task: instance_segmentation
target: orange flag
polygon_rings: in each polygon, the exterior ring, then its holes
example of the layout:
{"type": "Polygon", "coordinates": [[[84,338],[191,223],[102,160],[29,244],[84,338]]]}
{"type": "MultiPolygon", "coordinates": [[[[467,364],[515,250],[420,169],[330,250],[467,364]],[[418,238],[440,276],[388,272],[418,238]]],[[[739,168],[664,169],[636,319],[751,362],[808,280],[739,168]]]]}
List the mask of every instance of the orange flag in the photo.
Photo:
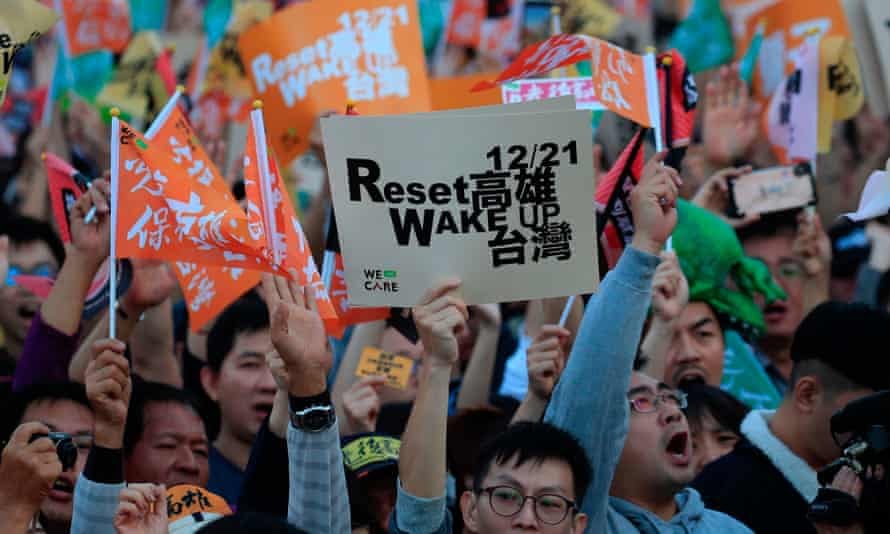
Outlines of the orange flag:
{"type": "MultiPolygon", "coordinates": [[[[175,157],[187,162],[190,186],[202,196],[220,196],[230,205],[230,209],[244,219],[242,224],[246,224],[246,215],[241,212],[220,173],[203,148],[179,104],[181,90],[177,90],[162,110],[145,135],[149,141],[157,140],[163,147],[164,143],[175,157]]],[[[196,333],[230,304],[259,283],[261,275],[259,271],[233,267],[224,267],[177,261],[174,270],[188,307],[190,329],[196,333]]],[[[259,255],[256,251],[262,248],[262,242],[254,242],[247,250],[255,256],[259,255]]]]}
{"type": "Polygon", "coordinates": [[[318,309],[329,335],[342,337],[343,329],[314,261],[312,254],[299,221],[295,214],[274,158],[268,147],[261,106],[255,104],[255,108],[250,115],[244,161],[244,182],[251,231],[261,232],[265,239],[264,257],[280,274],[289,276],[288,270],[293,269],[297,272],[297,281],[301,286],[312,285],[315,289],[318,309]]]}
{"type": "Polygon", "coordinates": [[[65,41],[69,57],[100,49],[109,49],[116,53],[120,53],[126,48],[131,36],[130,8],[128,0],[61,0],[61,8],[65,33],[65,41]]]}
{"type": "Polygon", "coordinates": [[[125,122],[117,120],[119,131],[112,146],[112,181],[113,207],[117,215],[116,239],[117,257],[143,258],[245,268],[268,268],[262,261],[254,240],[250,239],[245,215],[233,199],[227,199],[209,187],[193,187],[188,177],[195,165],[194,161],[179,153],[179,160],[157,141],[148,142],[125,122]]]}

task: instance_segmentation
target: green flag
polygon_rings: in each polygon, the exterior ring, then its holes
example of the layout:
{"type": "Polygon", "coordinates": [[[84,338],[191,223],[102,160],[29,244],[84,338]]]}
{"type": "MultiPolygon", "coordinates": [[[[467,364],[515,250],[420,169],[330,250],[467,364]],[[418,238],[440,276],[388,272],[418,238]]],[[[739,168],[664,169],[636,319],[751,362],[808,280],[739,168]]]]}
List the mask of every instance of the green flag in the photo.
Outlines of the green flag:
{"type": "Polygon", "coordinates": [[[751,41],[745,54],[740,61],[739,70],[740,76],[745,83],[750,86],[752,82],[754,70],[758,60],[765,29],[764,21],[760,21],[757,26],[755,33],[752,37],[751,41]]]}
{"type": "Polygon", "coordinates": [[[734,45],[730,26],[722,11],[719,0],[695,0],[686,19],[678,25],[670,40],[670,46],[677,49],[686,59],[690,71],[694,73],[714,68],[729,62],[734,57],[734,45]]]}
{"type": "Polygon", "coordinates": [[[724,334],[725,342],[725,353],[724,369],[721,388],[731,394],[736,398],[753,409],[776,409],[783,399],[771,381],[750,347],[736,331],[727,329],[724,334]]]}

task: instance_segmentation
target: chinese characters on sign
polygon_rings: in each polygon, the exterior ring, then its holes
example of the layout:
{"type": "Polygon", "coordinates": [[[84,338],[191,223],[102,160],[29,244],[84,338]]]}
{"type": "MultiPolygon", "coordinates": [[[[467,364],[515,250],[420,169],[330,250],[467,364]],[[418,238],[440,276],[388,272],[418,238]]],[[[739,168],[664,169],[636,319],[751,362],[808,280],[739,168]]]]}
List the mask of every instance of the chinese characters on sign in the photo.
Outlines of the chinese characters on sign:
{"type": "MultiPolygon", "coordinates": [[[[525,112],[532,103],[493,107],[486,112],[467,115],[434,114],[405,117],[329,117],[322,122],[340,240],[344,254],[345,276],[350,302],[360,306],[403,306],[415,301],[441,276],[455,276],[463,280],[462,293],[467,302],[494,302],[579,293],[595,286],[594,219],[590,205],[593,189],[590,166],[589,115],[586,111],[525,112]]],[[[575,108],[570,98],[564,101],[567,107],[575,108]]]]}
{"type": "Polygon", "coordinates": [[[526,102],[563,96],[574,96],[577,109],[601,110],[605,107],[598,101],[592,78],[549,78],[520,80],[502,85],[502,99],[504,104],[526,102]]]}

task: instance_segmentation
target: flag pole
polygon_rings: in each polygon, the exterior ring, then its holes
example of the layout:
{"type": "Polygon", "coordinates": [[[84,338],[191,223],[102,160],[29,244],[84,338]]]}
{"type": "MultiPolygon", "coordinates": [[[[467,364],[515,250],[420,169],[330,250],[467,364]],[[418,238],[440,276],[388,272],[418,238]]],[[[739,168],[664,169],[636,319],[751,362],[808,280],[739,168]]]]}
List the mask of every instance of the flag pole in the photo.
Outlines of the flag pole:
{"type": "Polygon", "coordinates": [[[659,86],[656,67],[655,47],[649,47],[643,57],[644,61],[644,69],[648,110],[651,124],[654,131],[655,139],[656,152],[660,153],[665,149],[660,107],[659,86]]]}
{"type": "Polygon", "coordinates": [[[144,135],[146,139],[151,140],[155,137],[174,107],[176,106],[181,95],[184,93],[185,89],[183,85],[177,85],[175,90],[162,109],[155,118],[149,128],[144,135]]]}
{"type": "Polygon", "coordinates": [[[267,243],[272,250],[274,267],[278,268],[282,263],[281,252],[276,242],[276,238],[278,231],[274,214],[274,201],[272,195],[272,189],[266,140],[262,109],[263,105],[262,100],[254,100],[251,118],[254,134],[254,140],[256,144],[256,152],[258,161],[256,162],[260,177],[260,186],[264,200],[263,205],[263,213],[265,225],[265,232],[267,243]]]}
{"type": "Polygon", "coordinates": [[[109,338],[116,339],[117,295],[117,265],[116,258],[117,252],[116,239],[117,235],[119,196],[119,147],[120,127],[119,116],[121,111],[117,108],[111,108],[111,155],[110,190],[111,194],[110,205],[110,247],[108,268],[109,272],[109,338]]]}

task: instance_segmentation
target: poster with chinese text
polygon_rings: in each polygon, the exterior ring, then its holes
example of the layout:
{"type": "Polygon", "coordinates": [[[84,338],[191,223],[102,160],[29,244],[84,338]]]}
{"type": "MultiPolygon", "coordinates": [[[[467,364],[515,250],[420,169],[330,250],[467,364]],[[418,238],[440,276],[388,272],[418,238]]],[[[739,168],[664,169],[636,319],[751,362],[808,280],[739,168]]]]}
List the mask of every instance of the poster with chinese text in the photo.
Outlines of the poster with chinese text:
{"type": "Polygon", "coordinates": [[[590,203],[593,193],[589,113],[585,111],[560,112],[465,115],[434,114],[405,117],[328,117],[322,123],[333,201],[340,236],[350,302],[356,306],[409,306],[417,303],[423,293],[444,277],[455,276],[463,280],[461,295],[470,304],[543,298],[592,292],[597,284],[594,214],[590,203]]]}
{"type": "Polygon", "coordinates": [[[248,75],[253,84],[255,96],[263,100],[266,112],[269,140],[282,165],[288,164],[308,147],[308,135],[317,114],[329,110],[343,110],[348,100],[354,102],[360,114],[404,113],[430,110],[429,90],[416,4],[414,0],[341,0],[337,2],[309,2],[293,4],[243,33],[239,39],[239,51],[248,75]]]}

